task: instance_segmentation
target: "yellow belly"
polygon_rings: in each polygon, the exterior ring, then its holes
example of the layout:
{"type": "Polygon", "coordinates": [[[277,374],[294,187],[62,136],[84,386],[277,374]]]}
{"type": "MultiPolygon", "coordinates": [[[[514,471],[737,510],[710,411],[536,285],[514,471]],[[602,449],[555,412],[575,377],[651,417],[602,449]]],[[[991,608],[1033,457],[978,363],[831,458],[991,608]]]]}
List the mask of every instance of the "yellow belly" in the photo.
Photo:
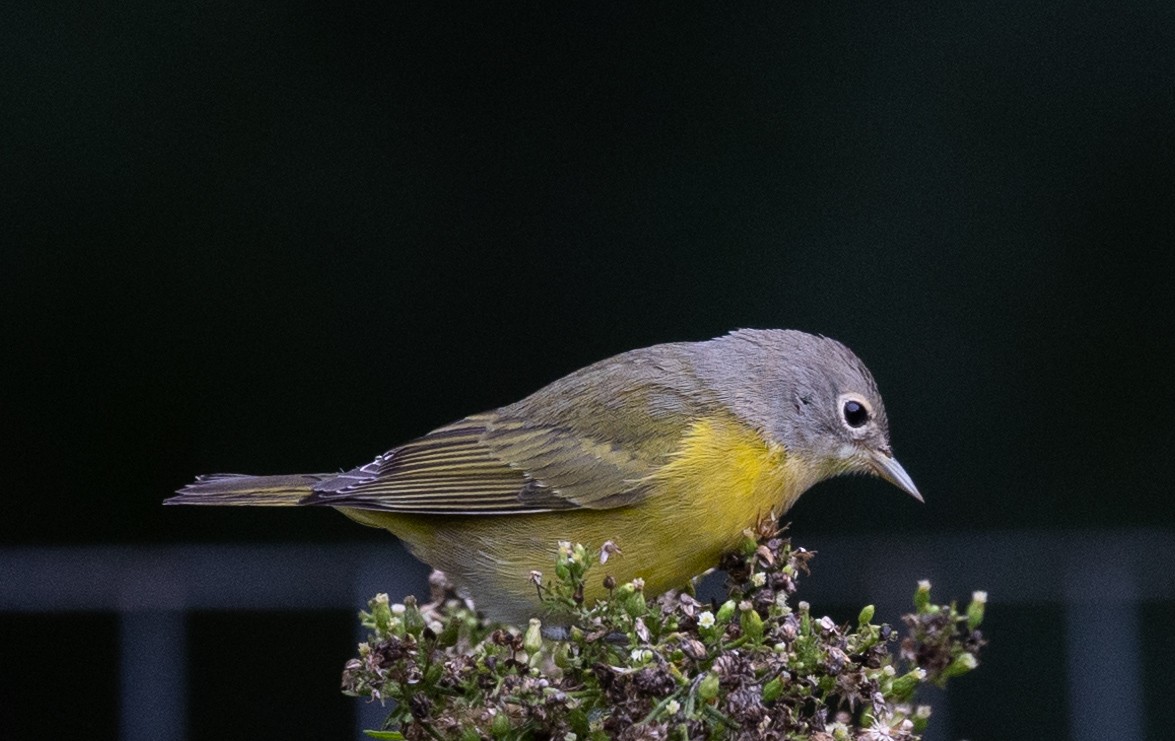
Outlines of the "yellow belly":
{"type": "Polygon", "coordinates": [[[401,539],[420,560],[446,572],[457,585],[468,589],[481,609],[492,618],[518,624],[539,612],[535,591],[529,579],[530,570],[552,573],[558,540],[582,543],[591,551],[611,539],[623,552],[589,574],[587,599],[603,597],[602,578],[609,573],[620,583],[642,577],[649,595],[684,585],[691,578],[715,566],[721,554],[737,545],[742,532],[768,514],[782,515],[806,489],[822,477],[818,469],[764,441],[755,431],[729,419],[705,419],[694,423],[684,435],[679,449],[660,467],[637,483],[649,493],[633,505],[603,510],[582,509],[532,514],[491,516],[422,515],[343,509],[344,513],[363,524],[385,528],[401,539]]]}

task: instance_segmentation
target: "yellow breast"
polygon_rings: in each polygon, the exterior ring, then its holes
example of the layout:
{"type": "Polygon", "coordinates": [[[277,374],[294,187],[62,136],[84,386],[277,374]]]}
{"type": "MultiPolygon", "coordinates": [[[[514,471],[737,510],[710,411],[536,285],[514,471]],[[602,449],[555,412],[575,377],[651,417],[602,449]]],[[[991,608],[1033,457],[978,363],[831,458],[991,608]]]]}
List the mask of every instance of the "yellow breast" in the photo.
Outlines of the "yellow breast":
{"type": "Polygon", "coordinates": [[[684,585],[689,579],[715,566],[721,554],[738,544],[742,531],[769,514],[781,515],[821,475],[817,466],[788,455],[782,447],[767,442],[754,430],[731,418],[715,417],[695,421],[682,437],[681,444],[662,466],[634,484],[648,492],[642,500],[630,506],[601,510],[582,509],[548,513],[499,516],[465,516],[415,515],[343,510],[358,521],[390,530],[425,562],[448,573],[455,582],[469,589],[480,606],[495,618],[518,623],[536,612],[535,592],[527,577],[531,570],[551,572],[557,540],[573,541],[597,550],[605,540],[613,540],[623,552],[589,576],[587,596],[590,600],[604,595],[600,582],[607,573],[622,583],[641,576],[650,595],[684,585]]]}

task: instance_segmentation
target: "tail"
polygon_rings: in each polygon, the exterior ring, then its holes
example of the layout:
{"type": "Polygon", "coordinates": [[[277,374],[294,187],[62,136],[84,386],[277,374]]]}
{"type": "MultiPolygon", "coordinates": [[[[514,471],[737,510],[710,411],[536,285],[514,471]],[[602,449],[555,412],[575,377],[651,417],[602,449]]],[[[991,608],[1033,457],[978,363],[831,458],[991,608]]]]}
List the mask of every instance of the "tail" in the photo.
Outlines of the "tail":
{"type": "Polygon", "coordinates": [[[198,477],[196,481],[180,489],[176,495],[164,501],[166,505],[266,506],[295,506],[312,493],[315,485],[324,480],[334,478],[337,474],[296,474],[290,475],[256,476],[237,474],[213,474],[198,477]]]}

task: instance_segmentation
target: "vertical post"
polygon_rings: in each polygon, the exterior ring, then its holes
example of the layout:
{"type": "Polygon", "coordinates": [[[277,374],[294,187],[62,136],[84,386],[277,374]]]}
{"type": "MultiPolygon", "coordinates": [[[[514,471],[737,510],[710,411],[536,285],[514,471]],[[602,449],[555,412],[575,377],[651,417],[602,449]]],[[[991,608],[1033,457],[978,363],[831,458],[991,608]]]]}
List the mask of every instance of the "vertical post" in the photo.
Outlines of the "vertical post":
{"type": "Polygon", "coordinates": [[[186,633],[184,612],[177,610],[128,610],[120,614],[120,738],[124,741],[147,741],[156,740],[185,741],[187,724],[186,701],[186,633]]]}
{"type": "Polygon", "coordinates": [[[1130,567],[1107,556],[1103,558],[1087,558],[1070,560],[1066,582],[1067,599],[1065,616],[1070,738],[1078,741],[1113,738],[1142,738],[1144,713],[1141,674],[1138,597],[1130,567]]]}

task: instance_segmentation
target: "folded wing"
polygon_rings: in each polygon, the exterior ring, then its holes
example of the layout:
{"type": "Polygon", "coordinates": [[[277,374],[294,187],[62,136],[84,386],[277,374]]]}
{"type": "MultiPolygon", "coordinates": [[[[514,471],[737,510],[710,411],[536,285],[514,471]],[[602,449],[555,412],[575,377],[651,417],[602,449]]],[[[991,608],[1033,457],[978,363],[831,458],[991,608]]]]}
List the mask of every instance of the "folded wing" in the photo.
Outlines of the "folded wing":
{"type": "Polygon", "coordinates": [[[480,515],[559,511],[580,508],[603,509],[631,504],[645,495],[639,483],[656,463],[566,429],[532,424],[497,413],[471,416],[386,453],[369,464],[320,483],[303,503],[393,512],[480,515]]]}

